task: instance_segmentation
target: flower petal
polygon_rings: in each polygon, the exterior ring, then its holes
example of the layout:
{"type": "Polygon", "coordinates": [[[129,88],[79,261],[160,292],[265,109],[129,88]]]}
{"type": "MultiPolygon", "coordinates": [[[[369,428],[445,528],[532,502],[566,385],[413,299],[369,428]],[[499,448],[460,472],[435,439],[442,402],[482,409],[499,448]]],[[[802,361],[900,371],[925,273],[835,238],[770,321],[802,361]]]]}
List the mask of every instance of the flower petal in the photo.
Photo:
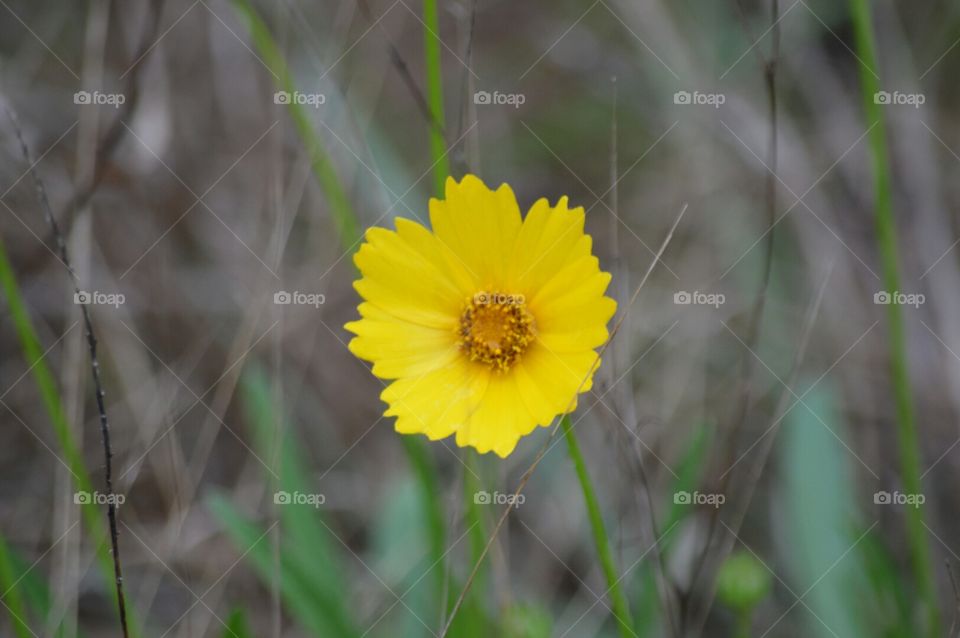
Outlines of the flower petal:
{"type": "Polygon", "coordinates": [[[537,425],[536,419],[527,411],[520,392],[515,375],[489,373],[489,382],[481,400],[465,423],[456,430],[456,442],[459,447],[471,446],[481,453],[492,451],[504,458],[514,450],[520,438],[531,432],[537,425]]]}
{"type": "MultiPolygon", "coordinates": [[[[454,328],[465,293],[447,269],[447,264],[439,261],[417,244],[412,244],[397,232],[381,228],[370,228],[365,235],[366,241],[355,255],[354,260],[363,277],[353,285],[365,300],[383,309],[398,318],[438,328],[454,328]]],[[[408,233],[414,222],[404,222],[401,226],[408,233]]]]}
{"type": "Polygon", "coordinates": [[[600,271],[598,261],[594,256],[587,256],[571,263],[558,271],[529,301],[530,312],[536,317],[538,336],[547,347],[557,352],[574,352],[578,350],[590,350],[601,346],[608,337],[607,324],[615,313],[617,305],[613,299],[603,296],[611,279],[610,274],[600,271]]]}
{"type": "Polygon", "coordinates": [[[384,415],[398,417],[394,428],[401,434],[425,434],[432,440],[442,439],[453,434],[467,419],[470,413],[474,411],[483,396],[489,374],[461,357],[444,366],[424,375],[403,378],[393,382],[382,392],[381,399],[390,405],[384,415]]]}
{"type": "Polygon", "coordinates": [[[560,270],[570,262],[590,255],[591,243],[589,236],[584,235],[584,225],[585,215],[582,206],[569,210],[566,197],[562,197],[554,207],[544,197],[534,203],[525,218],[510,258],[509,281],[512,291],[522,293],[530,297],[552,278],[560,270]]]}
{"type": "Polygon", "coordinates": [[[438,240],[458,256],[483,289],[502,288],[505,283],[507,264],[521,226],[521,216],[515,196],[511,188],[503,183],[495,192],[473,175],[467,175],[458,183],[451,178],[446,179],[445,200],[430,199],[430,223],[438,240]]]}
{"type": "Polygon", "coordinates": [[[368,302],[360,305],[361,320],[348,323],[345,328],[356,335],[349,343],[348,348],[358,358],[373,362],[373,375],[389,379],[421,375],[449,363],[460,356],[456,333],[452,330],[442,330],[397,319],[368,302]]]}

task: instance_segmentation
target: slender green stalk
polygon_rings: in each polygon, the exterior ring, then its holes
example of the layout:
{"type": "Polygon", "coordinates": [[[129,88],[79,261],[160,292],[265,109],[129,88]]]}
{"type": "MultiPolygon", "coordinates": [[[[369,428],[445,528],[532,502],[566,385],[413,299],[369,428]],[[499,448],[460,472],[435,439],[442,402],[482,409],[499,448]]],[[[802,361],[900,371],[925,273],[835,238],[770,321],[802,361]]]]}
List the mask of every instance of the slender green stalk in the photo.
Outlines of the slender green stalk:
{"type": "Polygon", "coordinates": [[[608,588],[607,592],[610,597],[620,633],[625,638],[635,636],[634,625],[628,604],[620,586],[620,578],[617,573],[610,546],[595,490],[590,479],[578,442],[568,415],[564,415],[561,424],[568,447],[570,457],[572,461],[581,487],[595,545],[608,588]]]}
{"type": "MultiPolygon", "coordinates": [[[[869,122],[875,124],[869,131],[870,152],[875,191],[875,221],[882,266],[882,279],[885,290],[892,294],[900,290],[899,263],[887,143],[881,106],[874,98],[880,90],[879,79],[873,70],[878,68],[869,0],[850,0],[857,51],[860,61],[860,74],[863,104],[869,122]]],[[[922,491],[918,433],[909,376],[903,315],[900,305],[890,303],[887,307],[893,386],[898,425],[898,444],[901,454],[901,474],[906,492],[916,494],[922,491]]],[[[907,538],[917,587],[925,611],[928,636],[940,636],[940,617],[930,550],[921,508],[905,508],[907,519],[907,538]]]]}
{"type": "Polygon", "coordinates": [[[435,195],[442,196],[444,192],[444,183],[450,171],[443,131],[445,124],[443,97],[437,0],[423,0],[424,39],[427,82],[427,97],[432,120],[429,124],[430,128],[430,144],[432,158],[435,162],[433,170],[435,195]]]}
{"type": "MultiPolygon", "coordinates": [[[[477,561],[483,549],[487,537],[485,521],[481,510],[477,505],[477,495],[483,488],[482,482],[479,477],[480,471],[479,455],[470,448],[464,448],[465,469],[464,476],[464,497],[467,504],[465,515],[467,524],[470,530],[469,537],[472,561],[477,561]]],[[[474,591],[485,592],[484,574],[477,575],[474,591]]]]}
{"type": "MultiPolygon", "coordinates": [[[[0,238],[0,285],[8,304],[10,316],[16,331],[26,363],[30,366],[30,372],[40,392],[42,403],[52,424],[64,462],[71,474],[77,491],[92,494],[94,489],[90,474],[84,463],[79,449],[72,435],[54,378],[44,359],[44,352],[23,301],[4,243],[0,238]]],[[[109,551],[108,534],[101,517],[99,505],[90,502],[81,505],[82,518],[93,543],[101,570],[109,589],[114,592],[115,603],[119,604],[114,579],[114,564],[109,551]]],[[[129,613],[130,635],[137,635],[136,624],[129,613]]]]}
{"type": "Polygon", "coordinates": [[[27,615],[22,595],[17,586],[17,577],[14,573],[11,552],[4,538],[0,535],[0,595],[10,617],[10,623],[17,638],[28,638],[34,634],[26,623],[27,615]]]}
{"type": "MultiPolygon", "coordinates": [[[[484,508],[478,504],[478,495],[484,488],[480,455],[470,448],[465,448],[462,453],[465,466],[464,475],[465,523],[468,527],[468,534],[471,562],[476,563],[481,560],[488,533],[484,508]]],[[[484,638],[491,635],[491,627],[484,609],[484,597],[488,589],[488,580],[489,568],[483,565],[475,578],[468,605],[473,613],[462,616],[460,630],[465,638],[476,637],[484,638]]]]}
{"type": "Polygon", "coordinates": [[[432,570],[431,577],[433,582],[434,598],[438,605],[443,598],[444,586],[444,570],[441,565],[445,551],[445,524],[440,496],[441,491],[436,467],[423,442],[411,436],[400,436],[401,439],[422,493],[423,501],[427,508],[426,519],[429,540],[432,570]]]}
{"type": "MultiPolygon", "coordinates": [[[[288,109],[295,126],[309,153],[314,174],[328,199],[333,219],[341,244],[348,250],[352,250],[359,242],[360,237],[356,216],[328,153],[312,125],[305,106],[290,98],[287,102],[288,109]]],[[[248,0],[233,0],[239,14],[245,21],[257,51],[273,74],[277,88],[291,96],[296,90],[296,85],[283,55],[266,25],[248,0]]]]}
{"type": "Polygon", "coordinates": [[[736,632],[735,634],[736,638],[750,638],[751,622],[751,610],[745,608],[744,610],[738,611],[736,617],[736,632]]]}
{"type": "MultiPolygon", "coordinates": [[[[445,182],[450,173],[450,169],[443,130],[445,125],[439,31],[439,20],[437,0],[423,0],[424,44],[428,107],[430,116],[429,129],[430,150],[433,163],[434,193],[438,198],[444,195],[445,182]]],[[[466,518],[471,523],[482,521],[482,513],[471,494],[466,494],[466,518]]],[[[468,469],[464,478],[465,490],[476,492],[480,484],[470,472],[476,464],[468,449],[468,469]]],[[[442,513],[442,507],[437,496],[439,492],[435,490],[429,497],[430,507],[442,513]]],[[[482,534],[482,525],[475,525],[471,532],[471,546],[476,554],[476,534],[482,534]]],[[[445,550],[442,546],[433,548],[438,560],[442,559],[445,550]]],[[[422,445],[419,441],[411,441],[407,446],[422,445]]]]}
{"type": "MultiPolygon", "coordinates": [[[[328,153],[312,125],[304,107],[291,99],[288,103],[289,111],[299,135],[308,148],[315,176],[328,198],[341,245],[350,253],[359,245],[360,237],[358,219],[328,153]]],[[[445,553],[445,526],[437,470],[423,442],[412,437],[403,436],[402,440],[405,452],[416,477],[427,507],[427,519],[431,556],[431,563],[435,565],[435,600],[441,601],[443,589],[443,570],[439,565],[445,553]]],[[[292,94],[297,88],[283,55],[266,25],[248,0],[234,0],[235,7],[245,21],[258,52],[275,75],[277,88],[292,94]]],[[[446,160],[437,162],[435,171],[439,171],[437,181],[441,189],[448,170],[446,160]]],[[[434,159],[445,159],[442,136],[439,153],[433,148],[434,159]]],[[[438,76],[436,88],[439,94],[437,101],[442,106],[442,92],[438,76]]],[[[437,72],[439,75],[439,48],[436,49],[437,72]]],[[[434,33],[436,33],[436,11],[434,6],[434,33]]],[[[442,120],[442,108],[439,113],[442,120]]]]}

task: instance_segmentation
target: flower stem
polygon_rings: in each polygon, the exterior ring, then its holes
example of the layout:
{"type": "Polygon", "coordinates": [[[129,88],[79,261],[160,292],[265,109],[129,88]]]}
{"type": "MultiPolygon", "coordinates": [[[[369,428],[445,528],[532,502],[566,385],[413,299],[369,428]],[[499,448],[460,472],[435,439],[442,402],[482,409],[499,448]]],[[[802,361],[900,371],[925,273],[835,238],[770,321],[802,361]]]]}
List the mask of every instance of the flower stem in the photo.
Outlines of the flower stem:
{"type": "MultiPolygon", "coordinates": [[[[874,100],[880,89],[879,77],[871,69],[878,68],[869,0],[850,0],[857,52],[861,61],[860,74],[863,104],[868,120],[873,124],[869,131],[870,152],[875,191],[875,222],[882,267],[882,283],[890,295],[899,291],[899,264],[888,152],[881,105],[874,100]]],[[[903,315],[899,304],[887,305],[894,397],[898,424],[898,444],[901,454],[901,472],[905,490],[913,494],[921,493],[920,456],[915,412],[910,385],[903,315]]],[[[915,579],[921,601],[925,609],[927,635],[940,636],[940,620],[931,555],[921,508],[905,508],[907,519],[907,537],[915,579]]]]}
{"type": "Polygon", "coordinates": [[[620,633],[625,638],[637,635],[633,629],[633,622],[628,604],[620,587],[620,578],[617,573],[596,494],[588,473],[578,442],[568,415],[564,415],[561,424],[568,447],[569,454],[574,466],[581,487],[595,545],[608,588],[607,593],[610,597],[620,633]]]}
{"type": "Polygon", "coordinates": [[[436,0],[424,0],[423,5],[424,39],[428,104],[431,116],[430,129],[430,142],[431,154],[433,162],[434,190],[435,195],[442,196],[444,191],[444,183],[450,171],[443,131],[445,125],[441,68],[438,9],[436,0]]]}
{"type": "Polygon", "coordinates": [[[750,609],[746,609],[738,612],[736,622],[736,638],[750,638],[751,620],[752,615],[750,609]]]}
{"type": "Polygon", "coordinates": [[[437,471],[428,450],[422,441],[410,436],[401,436],[401,441],[417,480],[424,502],[426,519],[425,523],[428,535],[432,573],[433,599],[438,606],[443,598],[444,584],[443,570],[440,565],[443,561],[446,527],[443,515],[443,509],[440,497],[441,493],[437,471]]]}

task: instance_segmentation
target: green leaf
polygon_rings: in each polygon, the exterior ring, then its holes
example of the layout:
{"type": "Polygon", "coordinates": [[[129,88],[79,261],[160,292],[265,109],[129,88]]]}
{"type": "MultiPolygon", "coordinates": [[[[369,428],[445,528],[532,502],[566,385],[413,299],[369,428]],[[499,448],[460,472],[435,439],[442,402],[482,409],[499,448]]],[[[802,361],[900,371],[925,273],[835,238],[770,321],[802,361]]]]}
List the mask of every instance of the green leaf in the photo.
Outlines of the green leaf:
{"type": "Polygon", "coordinates": [[[244,611],[241,609],[235,609],[228,618],[221,638],[252,638],[253,635],[249,628],[244,611]]]}
{"type": "MultiPolygon", "coordinates": [[[[291,550],[284,541],[281,545],[279,577],[281,594],[285,605],[292,615],[305,627],[318,636],[354,638],[360,635],[349,620],[338,596],[333,595],[318,580],[303,561],[312,560],[301,552],[291,550]]],[[[240,552],[246,552],[245,557],[266,586],[273,582],[275,570],[272,544],[265,537],[269,530],[246,519],[223,494],[214,494],[209,501],[210,509],[224,527],[240,552]]],[[[323,571],[336,572],[335,568],[327,564],[323,571]]]]}
{"type": "MultiPolygon", "coordinates": [[[[279,514],[280,554],[279,576],[281,593],[286,606],[303,625],[320,636],[355,637],[359,635],[347,601],[348,589],[338,562],[342,551],[340,542],[324,519],[322,509],[308,504],[289,503],[276,505],[279,514]]],[[[277,459],[277,494],[314,496],[320,494],[318,487],[311,481],[290,426],[278,424],[279,410],[274,406],[268,382],[260,369],[254,367],[245,372],[241,380],[241,394],[244,407],[253,430],[255,451],[261,459],[277,459]]],[[[273,544],[263,538],[269,529],[247,520],[222,493],[211,500],[211,508],[241,552],[245,552],[263,582],[268,585],[275,579],[273,544]]]]}
{"type": "Polygon", "coordinates": [[[834,398],[828,390],[816,387],[786,417],[779,442],[784,472],[780,503],[785,533],[783,551],[785,564],[790,568],[792,589],[799,595],[805,592],[804,602],[813,613],[803,610],[808,629],[803,635],[830,638],[836,636],[877,636],[863,613],[857,613],[871,593],[858,547],[863,539],[864,529],[858,522],[856,512],[860,509],[854,499],[851,462],[857,462],[841,441],[845,436],[842,422],[838,417],[834,398]]]}
{"type": "Polygon", "coordinates": [[[10,622],[18,638],[27,638],[33,634],[27,623],[29,619],[24,602],[23,594],[19,586],[19,580],[23,572],[15,568],[13,553],[2,536],[0,534],[0,593],[3,593],[3,598],[5,610],[10,617],[10,622]]]}
{"type": "Polygon", "coordinates": [[[516,604],[507,608],[504,614],[502,637],[507,638],[550,638],[552,631],[552,618],[549,612],[541,607],[530,604],[526,605],[516,604]]]}

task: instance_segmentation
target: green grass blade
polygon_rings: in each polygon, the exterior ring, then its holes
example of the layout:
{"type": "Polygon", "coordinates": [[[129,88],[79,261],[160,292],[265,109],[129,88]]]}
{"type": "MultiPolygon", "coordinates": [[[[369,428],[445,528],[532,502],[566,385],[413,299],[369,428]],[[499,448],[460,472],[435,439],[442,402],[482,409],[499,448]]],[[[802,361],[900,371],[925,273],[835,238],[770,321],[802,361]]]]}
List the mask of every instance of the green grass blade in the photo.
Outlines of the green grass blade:
{"type": "MultiPolygon", "coordinates": [[[[875,222],[882,265],[882,282],[889,294],[900,291],[899,263],[888,148],[882,108],[875,98],[880,90],[879,80],[874,70],[878,68],[869,0],[850,0],[857,53],[861,61],[859,65],[863,104],[866,115],[872,127],[869,131],[869,144],[875,193],[875,222]]],[[[900,304],[887,304],[888,327],[894,395],[898,426],[898,445],[901,456],[901,476],[906,492],[914,494],[922,493],[918,432],[909,375],[903,314],[900,304]]],[[[940,616],[928,538],[921,508],[907,508],[907,537],[916,584],[925,610],[927,635],[937,637],[941,635],[940,616]]]]}
{"type": "Polygon", "coordinates": [[[27,623],[28,616],[22,593],[18,587],[18,578],[15,574],[13,563],[12,553],[4,538],[0,535],[0,595],[3,599],[4,605],[17,638],[29,638],[33,635],[27,623]]]}
{"type": "MultiPolygon", "coordinates": [[[[346,584],[341,577],[344,573],[338,566],[341,546],[318,508],[302,505],[279,506],[283,579],[291,578],[323,609],[328,627],[325,631],[334,631],[336,636],[353,636],[357,635],[349,609],[346,584]]],[[[243,405],[254,434],[255,449],[262,460],[278,458],[279,489],[292,495],[296,492],[311,494],[317,492],[295,441],[294,431],[286,423],[281,429],[283,436],[277,437],[277,410],[272,397],[269,381],[259,368],[251,368],[242,376],[241,383],[243,405]],[[280,446],[279,454],[275,454],[273,449],[278,442],[280,446]]],[[[272,550],[269,544],[263,544],[263,550],[268,562],[263,567],[269,569],[261,575],[269,577],[273,573],[272,550]]],[[[304,611],[300,602],[301,592],[293,592],[287,587],[283,590],[297,598],[292,607],[304,611]]],[[[250,540],[247,534],[242,540],[250,540]]],[[[311,614],[311,622],[316,623],[311,614]]]]}
{"type": "MultiPolygon", "coordinates": [[[[309,550],[301,547],[294,551],[285,539],[281,547],[280,587],[285,606],[301,625],[317,636],[336,638],[357,638],[360,634],[344,616],[342,604],[323,586],[318,584],[316,570],[309,555],[309,550]]],[[[272,583],[274,575],[273,546],[263,538],[268,529],[247,520],[224,494],[214,494],[209,501],[210,508],[240,552],[246,552],[245,557],[264,584],[272,583]]],[[[337,569],[331,564],[327,564],[322,568],[334,573],[337,569]]],[[[318,544],[324,542],[325,535],[314,540],[318,544]]]]}
{"type": "MultiPolygon", "coordinates": [[[[53,598],[44,577],[33,569],[34,565],[18,554],[0,534],[0,596],[6,606],[6,612],[14,614],[20,619],[11,618],[11,623],[17,638],[32,637],[36,635],[26,624],[31,619],[51,619],[53,598]]],[[[67,635],[62,621],[51,634],[56,638],[60,638],[67,635]]],[[[71,638],[77,638],[78,633],[71,633],[71,638]]]]}
{"type": "MultiPolygon", "coordinates": [[[[312,125],[306,111],[306,106],[291,100],[286,104],[292,120],[309,153],[314,174],[327,197],[338,236],[344,249],[352,252],[360,240],[357,218],[328,152],[312,125]]],[[[234,0],[234,5],[247,27],[258,53],[275,76],[276,87],[280,90],[291,94],[296,91],[296,85],[282,54],[267,26],[248,0],[234,0]]]]}
{"type": "Polygon", "coordinates": [[[607,592],[610,597],[620,633],[623,638],[629,638],[636,635],[632,618],[628,604],[620,586],[620,577],[617,573],[616,568],[595,490],[589,476],[581,451],[568,415],[564,415],[561,422],[568,448],[581,488],[595,545],[608,588],[607,592]]]}
{"type": "MultiPolygon", "coordinates": [[[[353,251],[359,243],[358,221],[329,156],[311,124],[304,107],[291,101],[287,106],[300,136],[310,151],[313,169],[319,183],[328,197],[341,243],[345,250],[353,251]]],[[[405,452],[418,478],[424,494],[429,498],[428,525],[430,530],[432,556],[435,561],[440,561],[444,554],[445,534],[442,507],[439,497],[437,472],[422,442],[409,437],[402,437],[405,452]]],[[[234,0],[234,4],[247,26],[258,52],[277,77],[277,87],[291,94],[295,89],[295,85],[285,60],[266,25],[248,0],[234,0]]],[[[435,164],[434,171],[436,183],[441,194],[444,180],[449,169],[442,135],[433,125],[430,139],[439,138],[439,142],[432,142],[431,151],[435,164]]],[[[436,64],[430,67],[436,69],[435,83],[431,80],[431,106],[436,122],[442,122],[442,86],[439,79],[439,41],[434,38],[435,55],[436,64]]],[[[442,564],[434,567],[439,575],[435,577],[438,592],[442,590],[442,564]]],[[[434,6],[434,23],[438,22],[434,6]]]]}
{"type": "Polygon", "coordinates": [[[401,440],[415,476],[426,507],[426,522],[429,540],[432,569],[429,577],[433,583],[436,605],[430,618],[439,618],[440,601],[444,598],[444,562],[446,530],[440,498],[441,491],[436,468],[425,444],[420,440],[411,436],[400,436],[401,440]]]}
{"type": "MultiPolygon", "coordinates": [[[[491,635],[498,635],[506,630],[496,631],[493,620],[485,609],[485,598],[489,590],[489,566],[480,561],[488,536],[484,506],[477,504],[476,494],[485,488],[480,479],[482,459],[472,448],[464,448],[462,456],[464,461],[463,484],[465,509],[464,516],[470,550],[470,564],[480,564],[469,593],[449,630],[449,635],[466,638],[485,638],[491,635]]],[[[448,584],[449,591],[458,591],[463,583],[454,580],[448,584]]],[[[451,608],[454,601],[448,599],[448,604],[451,608]]]]}
{"type": "Polygon", "coordinates": [[[863,539],[860,545],[863,563],[874,594],[871,600],[872,606],[865,606],[865,614],[877,619],[885,630],[882,635],[886,638],[912,638],[914,632],[911,605],[906,589],[910,585],[899,575],[899,569],[892,554],[879,538],[869,535],[863,539]]]}
{"type": "MultiPolygon", "coordinates": [[[[44,350],[22,298],[4,243],[0,238],[0,282],[26,363],[41,395],[41,401],[52,425],[63,460],[72,475],[75,489],[79,492],[94,493],[94,488],[90,473],[86,467],[77,445],[72,436],[55,380],[44,358],[44,350]]],[[[91,503],[80,506],[85,527],[95,550],[101,573],[116,605],[118,604],[113,563],[110,553],[106,523],[98,505],[91,503]]],[[[129,632],[133,636],[141,635],[131,608],[127,614],[129,632]]]]}
{"type": "MultiPolygon", "coordinates": [[[[695,429],[690,442],[677,467],[677,477],[673,484],[673,490],[665,504],[666,518],[660,525],[658,532],[671,529],[680,522],[693,511],[689,506],[676,502],[672,495],[681,492],[692,492],[697,488],[710,446],[712,428],[705,425],[699,425],[695,429]]],[[[634,628],[638,636],[651,635],[656,625],[661,619],[660,598],[658,594],[655,567],[645,562],[638,568],[640,588],[640,593],[636,607],[638,611],[634,628]]],[[[661,552],[666,556],[678,535],[670,534],[660,538],[661,552]]]]}
{"type": "Polygon", "coordinates": [[[241,609],[235,609],[227,619],[226,626],[221,638],[252,638],[253,635],[247,622],[245,612],[241,609]]]}

